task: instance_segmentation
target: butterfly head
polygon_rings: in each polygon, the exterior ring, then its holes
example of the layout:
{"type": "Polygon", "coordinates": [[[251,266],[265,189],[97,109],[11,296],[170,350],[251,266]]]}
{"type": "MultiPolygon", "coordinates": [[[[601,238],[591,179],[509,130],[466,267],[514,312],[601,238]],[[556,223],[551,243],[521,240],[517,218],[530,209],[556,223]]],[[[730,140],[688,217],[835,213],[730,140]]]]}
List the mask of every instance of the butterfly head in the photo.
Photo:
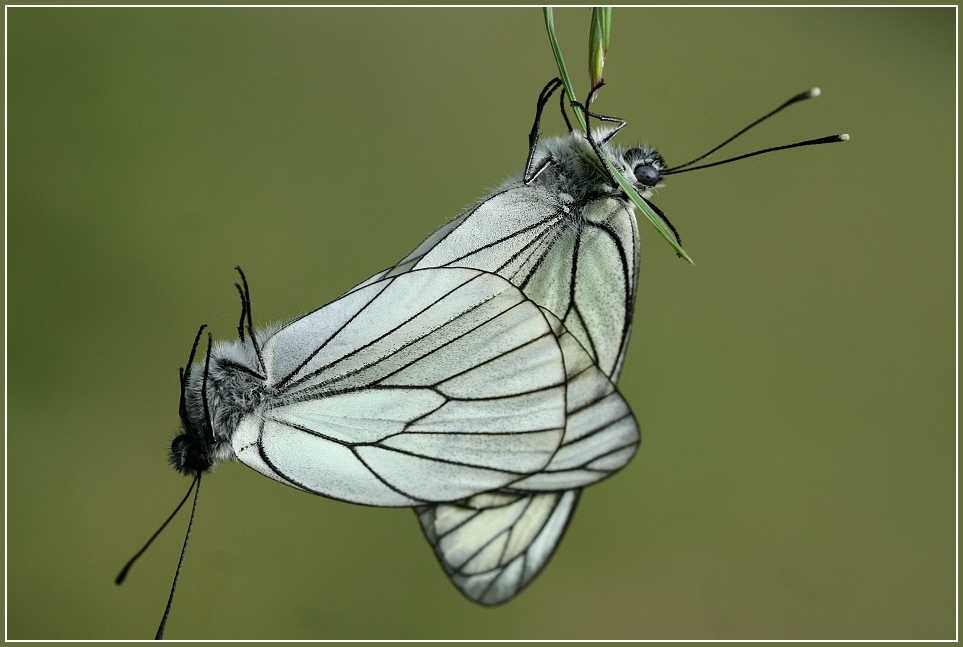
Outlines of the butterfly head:
{"type": "Polygon", "coordinates": [[[622,154],[622,160],[626,173],[626,177],[631,180],[634,178],[636,186],[640,193],[650,193],[655,188],[662,186],[663,170],[667,167],[663,158],[658,153],[646,146],[630,148],[622,154]]]}

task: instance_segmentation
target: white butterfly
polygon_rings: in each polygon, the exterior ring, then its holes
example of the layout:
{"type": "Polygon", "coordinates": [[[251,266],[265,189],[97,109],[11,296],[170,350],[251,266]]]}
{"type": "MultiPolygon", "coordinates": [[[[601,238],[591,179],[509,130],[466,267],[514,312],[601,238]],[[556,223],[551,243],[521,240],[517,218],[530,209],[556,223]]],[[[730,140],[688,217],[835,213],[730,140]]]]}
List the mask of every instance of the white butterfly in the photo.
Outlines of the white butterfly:
{"type": "Polygon", "coordinates": [[[172,444],[172,463],[187,475],[205,472],[222,460],[235,458],[265,475],[302,490],[345,501],[376,506],[403,506],[457,500],[498,489],[541,471],[557,452],[565,427],[565,372],[559,343],[542,311],[502,277],[473,269],[445,268],[414,271],[378,280],[292,322],[211,347],[203,364],[194,364],[185,377],[181,413],[184,431],[172,444]]]}
{"type": "Polygon", "coordinates": [[[790,105],[820,95],[818,88],[800,93],[699,157],[669,169],[660,155],[645,146],[625,150],[608,142],[626,122],[582,109],[585,116],[620,123],[617,127],[593,132],[591,139],[576,133],[538,145],[539,112],[560,83],[557,79],[543,89],[530,139],[531,150],[524,173],[508,182],[471,209],[437,230],[397,265],[371,280],[429,267],[470,267],[492,272],[508,279],[544,310],[558,338],[566,368],[566,428],[560,448],[542,471],[512,483],[498,493],[488,493],[462,501],[420,506],[416,510],[424,532],[453,583],[470,599],[490,606],[508,600],[528,584],[545,565],[562,536],[582,488],[616,472],[632,458],[640,440],[635,419],[614,386],[624,361],[636,295],[640,245],[633,205],[601,158],[606,159],[632,186],[680,246],[678,231],[648,198],[666,175],[701,169],[779,150],[848,140],[848,135],[835,135],[766,149],[699,166],[694,165],[790,105]]]}
{"type": "MultiPolygon", "coordinates": [[[[615,385],[622,366],[630,332],[637,285],[640,243],[633,204],[602,168],[596,151],[585,136],[575,133],[537,145],[537,116],[527,170],[436,231],[399,263],[369,280],[375,281],[414,270],[435,267],[471,267],[502,275],[544,310],[559,341],[566,369],[566,422],[564,440],[548,465],[537,474],[515,481],[500,492],[483,494],[464,501],[417,507],[417,516],[445,571],[468,598],[489,606],[507,601],[528,584],[547,563],[564,532],[582,488],[609,476],[630,461],[640,441],[637,423],[615,385]]],[[[658,154],[645,147],[624,150],[607,142],[619,128],[596,133],[600,149],[646,198],[660,181],[664,162],[658,154]]],[[[550,94],[551,83],[540,98],[539,109],[550,94]]]]}
{"type": "MultiPolygon", "coordinates": [[[[379,506],[404,506],[473,499],[540,473],[557,455],[566,427],[566,371],[556,323],[509,281],[495,274],[469,268],[429,268],[371,281],[325,306],[292,322],[253,332],[250,299],[243,273],[242,310],[237,341],[209,343],[204,363],[193,363],[204,326],[196,336],[186,372],[182,371],[180,415],[184,432],[172,441],[170,461],[176,469],[195,478],[180,505],[114,580],[118,584],[195,490],[194,511],[202,475],[224,460],[235,458],[267,476],[298,489],[349,502],[379,506]]],[[[156,638],[163,638],[194,517],[192,513],[170,595],[156,638]]]]}

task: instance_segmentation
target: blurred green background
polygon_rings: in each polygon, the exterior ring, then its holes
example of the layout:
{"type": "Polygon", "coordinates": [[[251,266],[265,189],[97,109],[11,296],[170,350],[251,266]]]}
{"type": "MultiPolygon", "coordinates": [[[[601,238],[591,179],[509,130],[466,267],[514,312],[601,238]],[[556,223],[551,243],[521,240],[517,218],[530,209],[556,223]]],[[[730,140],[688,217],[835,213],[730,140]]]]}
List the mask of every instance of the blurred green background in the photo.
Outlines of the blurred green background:
{"type": "MultiPolygon", "coordinates": [[[[955,629],[954,150],[954,9],[617,9],[599,111],[628,119],[619,143],[649,142],[676,164],[697,155],[800,90],[819,85],[824,96],[792,108],[731,147],[732,154],[841,131],[853,135],[847,144],[790,151],[671,179],[654,199],[680,230],[695,267],[680,261],[647,223],[641,222],[643,255],[635,331],[620,385],[643,427],[642,450],[622,474],[587,490],[565,540],[544,573],[517,599],[495,610],[474,606],[449,585],[409,511],[350,506],[297,492],[232,463],[207,479],[167,634],[173,638],[953,638],[955,629]]],[[[8,12],[9,152],[8,630],[10,638],[151,638],[166,601],[187,517],[179,518],[118,588],[112,582],[119,568],[165,518],[189,485],[166,465],[166,450],[177,429],[178,374],[198,325],[207,322],[221,339],[233,337],[238,313],[234,266],[240,264],[250,278],[256,323],[288,319],[325,303],[402,256],[432,231],[523,165],[537,92],[556,72],[539,9],[49,9],[13,8],[8,12]]],[[[589,10],[557,9],[558,35],[580,93],[585,91],[589,10]]],[[[548,111],[542,130],[563,132],[556,110],[548,111]]]]}

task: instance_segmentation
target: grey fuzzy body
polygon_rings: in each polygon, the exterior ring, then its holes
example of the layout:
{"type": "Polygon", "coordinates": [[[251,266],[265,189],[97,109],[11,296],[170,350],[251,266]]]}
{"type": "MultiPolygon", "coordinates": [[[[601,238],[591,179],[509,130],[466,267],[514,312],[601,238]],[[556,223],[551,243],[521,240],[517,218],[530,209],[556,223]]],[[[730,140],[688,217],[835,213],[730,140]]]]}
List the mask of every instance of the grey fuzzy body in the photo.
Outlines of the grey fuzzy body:
{"type": "MultiPolygon", "coordinates": [[[[182,420],[183,432],[172,444],[171,461],[175,468],[184,473],[193,473],[199,467],[195,464],[199,459],[202,472],[235,457],[230,441],[241,419],[250,414],[262,414],[274,404],[275,390],[269,386],[254,345],[249,337],[244,340],[218,341],[212,346],[206,379],[207,406],[205,411],[203,390],[205,382],[205,361],[195,362],[188,370],[185,396],[186,420],[182,420]]],[[[281,325],[274,325],[257,332],[258,348],[279,329],[281,325]]]]}
{"type": "MultiPolygon", "coordinates": [[[[553,162],[533,181],[532,186],[543,188],[559,197],[562,202],[582,206],[591,201],[609,196],[621,202],[631,209],[631,203],[619,187],[613,185],[601,162],[586,138],[578,133],[573,133],[567,136],[546,138],[538,144],[533,162],[536,167],[548,158],[553,162]]],[[[649,147],[644,145],[627,149],[612,143],[599,144],[611,161],[644,197],[650,197],[654,188],[635,181],[634,168],[640,165],[650,165],[661,171],[666,166],[661,156],[649,147]]],[[[612,129],[601,128],[593,131],[593,138],[602,141],[611,134],[612,129]]],[[[503,188],[521,183],[523,179],[519,175],[506,183],[503,188]]]]}
{"type": "MultiPolygon", "coordinates": [[[[539,141],[531,163],[534,169],[549,161],[545,169],[527,186],[524,182],[523,172],[518,172],[500,185],[490,195],[453,220],[460,220],[479,208],[493,196],[514,189],[528,189],[532,202],[542,205],[550,204],[555,212],[563,216],[553,234],[555,241],[579,233],[587,222],[603,223],[623,209],[633,214],[636,206],[618,185],[614,185],[588,140],[581,133],[573,132],[566,136],[547,137],[539,141]]],[[[667,166],[660,154],[645,144],[627,149],[607,141],[599,145],[608,158],[643,198],[651,197],[655,189],[663,187],[661,180],[654,187],[638,181],[634,171],[637,167],[647,165],[661,173],[667,166]]],[[[612,135],[614,128],[603,127],[592,130],[595,141],[604,141],[612,135]]]]}

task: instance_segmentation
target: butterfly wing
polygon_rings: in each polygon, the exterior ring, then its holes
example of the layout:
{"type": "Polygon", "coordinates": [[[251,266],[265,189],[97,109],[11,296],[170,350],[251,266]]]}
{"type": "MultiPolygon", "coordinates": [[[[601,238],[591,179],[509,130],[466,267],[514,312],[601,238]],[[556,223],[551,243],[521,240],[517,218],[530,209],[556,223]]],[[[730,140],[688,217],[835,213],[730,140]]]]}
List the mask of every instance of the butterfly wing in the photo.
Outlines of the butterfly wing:
{"type": "Polygon", "coordinates": [[[558,342],[542,312],[516,288],[497,275],[461,268],[419,270],[377,281],[280,328],[261,344],[270,398],[267,404],[241,421],[231,441],[237,458],[252,468],[289,485],[329,497],[367,505],[394,506],[457,500],[499,488],[542,469],[551,460],[563,436],[565,421],[565,371],[558,342]]]}
{"type": "Polygon", "coordinates": [[[422,506],[415,508],[419,521],[441,564],[453,582],[466,597],[478,603],[491,606],[506,602],[522,590],[539,573],[553,553],[565,530],[579,498],[580,490],[570,490],[565,492],[549,492],[527,496],[505,493],[482,494],[462,502],[422,506]]]}
{"type": "Polygon", "coordinates": [[[520,182],[483,200],[480,204],[438,229],[396,265],[374,278],[395,276],[412,269],[432,267],[471,267],[498,274],[522,290],[527,297],[556,316],[589,354],[592,360],[606,376],[616,381],[620,371],[631,328],[638,274],[640,248],[636,218],[623,202],[612,198],[597,198],[578,210],[555,194],[538,186],[526,186],[520,182]]]}
{"type": "Polygon", "coordinates": [[[545,313],[559,341],[566,372],[566,420],[563,440],[549,463],[537,473],[514,482],[509,486],[516,491],[553,491],[585,487],[610,476],[625,466],[637,451],[641,439],[637,423],[629,407],[614,384],[591,359],[589,355],[571,333],[560,324],[550,313],[545,313]]]}

